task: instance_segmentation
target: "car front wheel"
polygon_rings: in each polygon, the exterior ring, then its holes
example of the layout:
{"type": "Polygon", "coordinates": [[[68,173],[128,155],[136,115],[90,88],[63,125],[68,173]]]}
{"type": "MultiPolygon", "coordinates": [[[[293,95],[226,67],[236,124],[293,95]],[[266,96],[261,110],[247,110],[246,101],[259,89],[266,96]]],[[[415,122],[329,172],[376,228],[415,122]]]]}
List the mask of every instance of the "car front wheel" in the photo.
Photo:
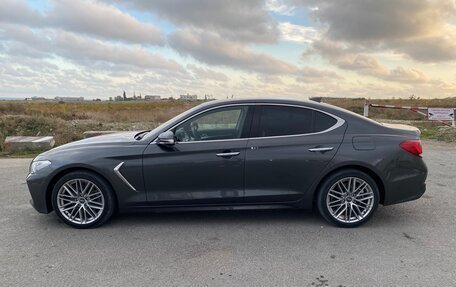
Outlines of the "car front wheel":
{"type": "Polygon", "coordinates": [[[111,189],[104,179],[93,173],[82,171],[77,172],[72,172],[65,175],[55,184],[52,194],[52,201],[53,207],[58,216],[68,225],[78,228],[89,228],[98,226],[104,223],[112,216],[115,205],[111,189]]]}
{"type": "Polygon", "coordinates": [[[317,203],[320,214],[328,221],[340,227],[356,227],[368,221],[375,211],[378,206],[379,200],[379,192],[378,187],[374,180],[367,174],[358,170],[354,170],[350,169],[337,172],[329,176],[322,184],[317,197],[317,203]]]}

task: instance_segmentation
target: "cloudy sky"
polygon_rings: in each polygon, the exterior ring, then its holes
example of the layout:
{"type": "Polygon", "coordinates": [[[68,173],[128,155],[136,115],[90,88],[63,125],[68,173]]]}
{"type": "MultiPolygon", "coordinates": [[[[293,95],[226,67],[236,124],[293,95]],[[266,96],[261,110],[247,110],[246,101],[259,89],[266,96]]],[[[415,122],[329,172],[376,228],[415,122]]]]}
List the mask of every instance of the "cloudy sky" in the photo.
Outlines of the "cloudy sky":
{"type": "Polygon", "coordinates": [[[124,89],[129,94],[157,94],[168,97],[183,94],[212,95],[216,98],[256,96],[281,96],[301,98],[316,96],[368,97],[375,98],[419,96],[423,98],[456,96],[456,0],[257,0],[152,0],[109,1],[37,0],[0,0],[0,97],[61,96],[83,96],[87,98],[103,98],[120,95],[124,89]]]}

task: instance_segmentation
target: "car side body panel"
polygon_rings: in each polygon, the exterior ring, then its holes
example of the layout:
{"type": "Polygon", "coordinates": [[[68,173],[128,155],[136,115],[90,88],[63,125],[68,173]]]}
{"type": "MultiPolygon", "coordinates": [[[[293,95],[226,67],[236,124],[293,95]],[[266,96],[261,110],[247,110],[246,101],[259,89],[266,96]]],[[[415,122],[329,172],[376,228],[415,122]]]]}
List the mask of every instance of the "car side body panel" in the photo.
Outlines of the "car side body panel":
{"type": "MultiPolygon", "coordinates": [[[[47,169],[39,174],[29,174],[27,178],[27,183],[32,197],[33,205],[39,211],[43,213],[48,213],[53,210],[49,200],[50,193],[56,180],[63,174],[73,170],[81,169],[90,171],[101,175],[112,187],[118,202],[118,207],[130,206],[146,200],[146,195],[143,182],[142,167],[142,154],[147,145],[140,145],[136,144],[132,141],[114,141],[107,143],[91,144],[89,150],[85,144],[96,139],[88,139],[75,142],[67,146],[62,146],[52,150],[52,163],[49,169],[47,169]],[[119,170],[120,174],[124,179],[121,178],[113,169],[121,163],[123,163],[119,170]],[[133,189],[123,180],[125,179],[135,189],[133,189]]],[[[44,158],[49,158],[46,153],[42,153],[37,159],[44,158]]],[[[127,138],[132,139],[134,133],[129,132],[127,138]]],[[[97,140],[102,140],[99,136],[97,140]]]]}
{"type": "Polygon", "coordinates": [[[245,202],[253,203],[264,202],[289,202],[301,199],[311,186],[315,180],[336,154],[342,141],[346,126],[342,126],[337,129],[326,133],[297,136],[290,136],[266,138],[253,138],[249,140],[247,148],[245,178],[245,202]],[[312,149],[326,148],[331,150],[316,151],[312,151],[312,149]]]}
{"type": "Polygon", "coordinates": [[[244,196],[244,167],[247,139],[239,139],[237,140],[224,141],[194,142],[177,143],[172,147],[163,147],[155,143],[150,144],[145,150],[143,159],[145,184],[147,192],[147,204],[151,206],[166,205],[215,204],[228,204],[239,203],[244,196]],[[231,157],[216,156],[222,153],[239,153],[231,157]]]}

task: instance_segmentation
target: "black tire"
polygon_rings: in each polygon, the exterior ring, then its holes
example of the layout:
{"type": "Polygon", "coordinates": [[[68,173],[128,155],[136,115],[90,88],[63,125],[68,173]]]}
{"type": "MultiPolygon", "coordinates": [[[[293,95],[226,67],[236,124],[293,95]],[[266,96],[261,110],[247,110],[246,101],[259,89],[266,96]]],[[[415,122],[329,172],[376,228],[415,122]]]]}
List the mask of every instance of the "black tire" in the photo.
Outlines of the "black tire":
{"type": "MultiPolygon", "coordinates": [[[[356,227],[361,225],[369,220],[375,212],[379,203],[379,190],[375,181],[367,174],[361,171],[354,169],[345,169],[336,172],[330,175],[324,180],[319,189],[316,200],[317,208],[322,217],[329,222],[339,227],[350,228],[356,227]],[[370,187],[372,192],[373,198],[372,202],[369,201],[368,206],[371,206],[361,219],[357,218],[358,221],[354,222],[344,222],[332,215],[327,203],[328,194],[330,191],[331,187],[341,180],[345,180],[348,178],[356,178],[365,181],[370,187]]],[[[352,200],[352,197],[348,196],[350,199],[345,198],[343,202],[350,200],[349,205],[352,200]]],[[[347,216],[346,218],[351,218],[351,216],[347,216]]]]}
{"type": "Polygon", "coordinates": [[[63,175],[56,183],[52,191],[52,202],[53,208],[57,215],[67,224],[73,227],[82,229],[91,228],[97,227],[103,224],[112,217],[116,207],[114,194],[111,187],[103,178],[96,174],[91,172],[85,171],[76,171],[63,175]],[[64,184],[77,179],[81,179],[86,181],[83,182],[89,181],[95,185],[101,193],[103,198],[104,207],[97,212],[98,216],[94,216],[95,220],[89,223],[77,223],[73,222],[66,218],[62,212],[59,208],[57,201],[57,197],[60,189],[62,188],[64,184]]]}

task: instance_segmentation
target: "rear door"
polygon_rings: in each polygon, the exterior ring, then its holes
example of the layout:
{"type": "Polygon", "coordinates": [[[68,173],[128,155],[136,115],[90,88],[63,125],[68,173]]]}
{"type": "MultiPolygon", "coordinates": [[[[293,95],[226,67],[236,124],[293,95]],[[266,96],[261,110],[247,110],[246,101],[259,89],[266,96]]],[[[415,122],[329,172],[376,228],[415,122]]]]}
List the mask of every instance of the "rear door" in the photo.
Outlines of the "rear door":
{"type": "Polygon", "coordinates": [[[287,201],[294,201],[300,199],[320,173],[334,156],[343,138],[344,133],[343,120],[334,116],[312,109],[298,106],[276,105],[260,105],[255,108],[254,117],[252,125],[252,134],[247,144],[245,174],[245,202],[252,203],[287,201]]]}

